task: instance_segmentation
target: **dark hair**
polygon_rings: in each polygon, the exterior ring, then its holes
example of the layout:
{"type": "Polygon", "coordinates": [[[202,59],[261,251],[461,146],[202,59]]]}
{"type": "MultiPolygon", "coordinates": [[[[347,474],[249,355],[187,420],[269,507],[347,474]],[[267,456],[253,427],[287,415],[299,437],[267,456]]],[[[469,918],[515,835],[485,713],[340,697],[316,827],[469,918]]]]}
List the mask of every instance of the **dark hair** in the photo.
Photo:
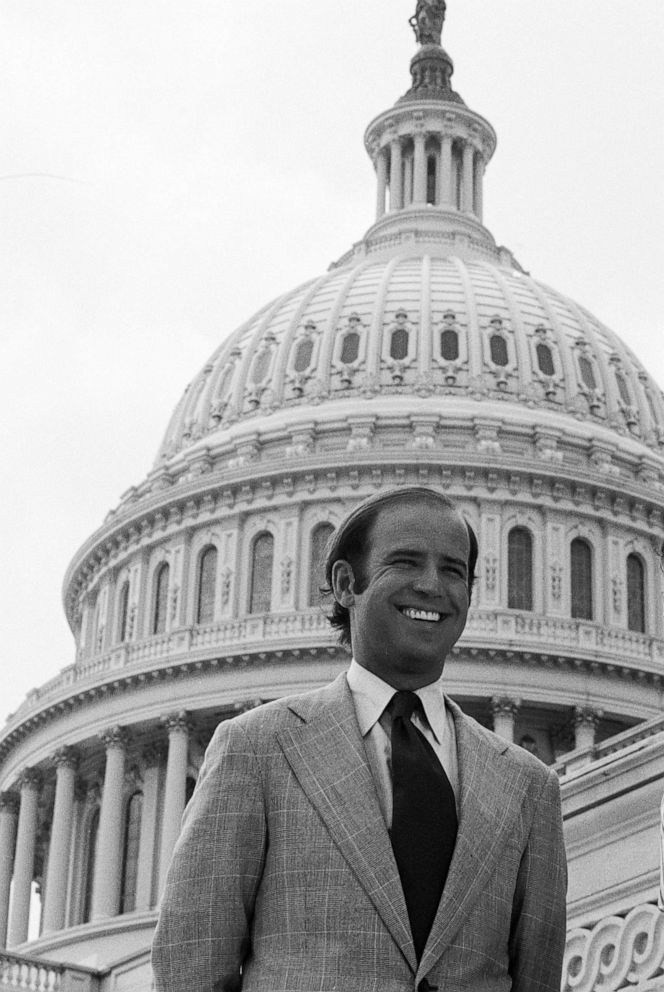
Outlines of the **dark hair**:
{"type": "MultiPolygon", "coordinates": [[[[325,586],[321,591],[326,595],[332,595],[332,570],[335,563],[340,560],[348,561],[353,569],[356,592],[363,592],[366,580],[363,568],[372,528],[384,506],[399,502],[405,503],[426,500],[433,501],[446,508],[458,512],[455,504],[448,496],[431,488],[422,486],[403,486],[381,492],[365,500],[352,510],[332,534],[327,544],[325,560],[325,586]]],[[[331,625],[338,630],[340,643],[350,645],[350,611],[335,599],[328,619],[331,625]]],[[[468,576],[467,580],[469,600],[472,594],[478,550],[477,538],[471,525],[462,517],[467,528],[469,539],[468,576]]]]}

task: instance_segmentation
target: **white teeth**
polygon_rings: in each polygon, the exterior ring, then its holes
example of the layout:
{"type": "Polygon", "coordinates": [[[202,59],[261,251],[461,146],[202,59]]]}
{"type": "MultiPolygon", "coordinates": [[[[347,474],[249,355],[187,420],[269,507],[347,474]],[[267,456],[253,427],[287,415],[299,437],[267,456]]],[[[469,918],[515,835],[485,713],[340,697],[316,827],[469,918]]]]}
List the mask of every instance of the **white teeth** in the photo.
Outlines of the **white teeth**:
{"type": "Polygon", "coordinates": [[[438,612],[419,610],[411,608],[403,608],[402,613],[409,618],[414,620],[431,621],[435,622],[440,620],[441,616],[438,612]]]}

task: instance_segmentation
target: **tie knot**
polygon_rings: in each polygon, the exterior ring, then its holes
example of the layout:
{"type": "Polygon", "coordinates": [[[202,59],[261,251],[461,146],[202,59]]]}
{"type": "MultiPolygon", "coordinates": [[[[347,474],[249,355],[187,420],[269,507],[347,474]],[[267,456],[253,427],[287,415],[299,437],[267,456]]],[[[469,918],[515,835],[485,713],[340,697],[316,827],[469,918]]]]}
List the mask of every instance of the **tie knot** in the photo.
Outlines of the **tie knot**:
{"type": "Polygon", "coordinates": [[[399,717],[409,720],[413,712],[421,706],[421,701],[414,691],[400,690],[394,694],[388,706],[393,720],[399,717]]]}

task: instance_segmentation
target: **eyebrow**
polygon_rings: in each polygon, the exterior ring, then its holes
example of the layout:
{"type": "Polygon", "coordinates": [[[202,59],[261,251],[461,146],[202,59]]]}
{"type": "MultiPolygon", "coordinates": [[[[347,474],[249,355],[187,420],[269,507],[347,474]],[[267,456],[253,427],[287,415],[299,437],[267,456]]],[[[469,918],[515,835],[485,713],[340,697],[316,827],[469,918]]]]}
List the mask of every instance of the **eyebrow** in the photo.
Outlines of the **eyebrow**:
{"type": "MultiPolygon", "coordinates": [[[[424,550],[411,547],[405,545],[401,547],[394,548],[387,552],[386,557],[391,557],[397,555],[409,555],[415,557],[420,556],[426,553],[424,550]]],[[[460,565],[467,567],[469,562],[467,558],[460,558],[447,554],[442,557],[444,561],[460,565]]]]}

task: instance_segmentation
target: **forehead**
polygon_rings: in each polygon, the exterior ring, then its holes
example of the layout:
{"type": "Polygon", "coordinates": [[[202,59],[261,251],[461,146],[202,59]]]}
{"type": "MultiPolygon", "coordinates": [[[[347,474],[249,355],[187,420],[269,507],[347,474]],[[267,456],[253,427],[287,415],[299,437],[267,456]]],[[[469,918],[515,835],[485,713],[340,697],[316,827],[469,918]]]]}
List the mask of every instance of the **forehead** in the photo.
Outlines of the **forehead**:
{"type": "Polygon", "coordinates": [[[422,499],[391,503],[380,509],[369,534],[369,549],[401,547],[409,543],[423,544],[428,548],[442,554],[452,552],[467,559],[470,548],[470,543],[467,528],[459,513],[454,509],[432,499],[422,499]]]}

